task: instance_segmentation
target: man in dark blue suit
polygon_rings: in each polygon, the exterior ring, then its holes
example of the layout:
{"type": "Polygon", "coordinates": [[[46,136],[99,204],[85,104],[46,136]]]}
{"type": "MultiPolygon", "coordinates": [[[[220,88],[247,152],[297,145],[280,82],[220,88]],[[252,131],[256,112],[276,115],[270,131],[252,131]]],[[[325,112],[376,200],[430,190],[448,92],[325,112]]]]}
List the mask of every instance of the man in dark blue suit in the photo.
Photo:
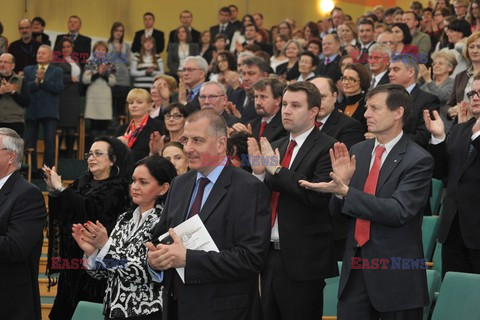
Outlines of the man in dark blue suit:
{"type": "MultiPolygon", "coordinates": [[[[59,117],[59,95],[63,89],[63,70],[50,64],[52,56],[52,52],[49,46],[41,45],[37,52],[37,59],[38,65],[27,66],[24,70],[24,74],[26,82],[30,92],[30,104],[26,112],[26,126],[24,134],[25,144],[26,148],[32,148],[36,149],[39,125],[41,123],[43,127],[45,148],[44,159],[43,163],[50,167],[54,166],[55,146],[55,134],[59,117]]],[[[32,159],[32,166],[34,170],[37,168],[36,157],[36,150],[32,159]]]]}
{"type": "Polygon", "coordinates": [[[389,84],[376,87],[366,95],[367,109],[365,113],[369,130],[377,137],[359,143],[350,148],[351,158],[345,144],[337,143],[331,153],[333,172],[329,175],[334,179],[327,183],[312,183],[300,180],[301,185],[314,190],[333,193],[330,207],[332,214],[344,214],[348,219],[348,230],[338,294],[339,301],[337,314],[339,319],[422,319],[424,306],[428,303],[428,296],[421,230],[423,213],[429,198],[431,181],[433,170],[433,159],[425,150],[418,145],[402,130],[403,124],[412,112],[412,98],[402,86],[389,84]]]}
{"type": "Polygon", "coordinates": [[[91,38],[80,34],[80,30],[82,23],[80,17],[73,15],[68,18],[68,26],[69,34],[61,34],[57,36],[54,47],[55,52],[62,52],[62,40],[65,38],[70,38],[74,45],[73,49],[77,56],[82,67],[86,64],[91,52],[91,38]]]}
{"type": "Polygon", "coordinates": [[[147,37],[152,37],[155,41],[156,46],[155,46],[157,54],[163,52],[165,43],[164,38],[164,34],[161,30],[154,29],[155,18],[154,14],[150,12],[146,12],[143,17],[145,29],[137,31],[135,34],[131,50],[133,52],[140,52],[142,44],[142,40],[147,37]]]}

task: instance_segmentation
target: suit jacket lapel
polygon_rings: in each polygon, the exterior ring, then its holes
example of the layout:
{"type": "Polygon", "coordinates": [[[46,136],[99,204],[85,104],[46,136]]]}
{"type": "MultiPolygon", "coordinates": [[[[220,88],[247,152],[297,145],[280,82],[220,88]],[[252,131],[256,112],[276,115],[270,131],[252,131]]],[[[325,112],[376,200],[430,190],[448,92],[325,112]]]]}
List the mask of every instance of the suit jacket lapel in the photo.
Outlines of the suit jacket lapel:
{"type": "Polygon", "coordinates": [[[297,154],[293,162],[290,167],[291,170],[295,171],[304,157],[307,155],[310,150],[314,145],[320,133],[315,127],[312,132],[308,135],[305,141],[302,145],[297,154]]]}
{"type": "Polygon", "coordinates": [[[232,177],[231,178],[233,167],[227,164],[222,171],[211,191],[202,208],[199,213],[199,215],[203,222],[205,223],[216,207],[226,194],[229,186],[230,186],[232,177]]]}
{"type": "Polygon", "coordinates": [[[382,187],[390,176],[396,167],[403,159],[403,154],[405,154],[407,145],[409,142],[408,136],[404,133],[400,140],[393,148],[389,153],[382,166],[380,172],[377,184],[376,193],[378,194],[382,187]]]}
{"type": "Polygon", "coordinates": [[[3,186],[0,190],[0,208],[2,207],[3,203],[7,198],[10,193],[11,193],[14,183],[20,178],[20,173],[19,175],[18,171],[15,171],[7,180],[3,186]]]}
{"type": "Polygon", "coordinates": [[[183,193],[189,196],[186,201],[183,202],[180,206],[180,213],[178,214],[174,214],[173,218],[174,220],[172,224],[170,225],[175,226],[176,226],[183,222],[186,219],[191,199],[196,182],[196,179],[197,175],[195,171],[191,171],[191,172],[185,174],[190,174],[192,175],[184,185],[183,188],[183,193]]]}
{"type": "Polygon", "coordinates": [[[472,154],[468,155],[468,151],[470,147],[471,142],[472,128],[476,120],[475,118],[471,118],[468,122],[468,124],[463,128],[464,132],[462,132],[462,137],[460,143],[461,143],[460,150],[462,150],[462,155],[464,160],[465,159],[464,165],[463,165],[460,177],[461,178],[465,172],[465,171],[474,161],[478,153],[476,149],[474,148],[471,153],[472,154]]]}
{"type": "Polygon", "coordinates": [[[374,144],[375,139],[370,139],[368,142],[368,148],[361,148],[359,153],[357,155],[356,153],[357,169],[356,167],[354,178],[359,182],[358,187],[359,189],[363,190],[369,173],[370,168],[371,156],[373,150],[374,144]],[[355,176],[358,172],[358,176],[355,176]]]}

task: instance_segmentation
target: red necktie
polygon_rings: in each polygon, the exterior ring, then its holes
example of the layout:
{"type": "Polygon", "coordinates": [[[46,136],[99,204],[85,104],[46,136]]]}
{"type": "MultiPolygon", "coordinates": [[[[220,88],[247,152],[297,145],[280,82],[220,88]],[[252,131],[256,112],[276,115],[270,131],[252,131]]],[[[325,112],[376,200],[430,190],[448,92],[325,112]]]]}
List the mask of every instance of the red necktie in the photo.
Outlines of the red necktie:
{"type": "Polygon", "coordinates": [[[261,136],[262,138],[263,131],[264,133],[265,127],[266,127],[268,123],[266,121],[262,121],[261,124],[259,131],[258,138],[259,140],[261,136]]]}
{"type": "MultiPolygon", "coordinates": [[[[364,192],[375,195],[381,164],[381,158],[384,151],[386,150],[385,147],[378,145],[375,150],[375,157],[374,162],[367,178],[364,188],[364,192]]],[[[355,228],[355,239],[360,247],[364,245],[369,240],[370,236],[370,221],[357,218],[355,228]]]]}
{"type": "MultiPolygon", "coordinates": [[[[288,169],[290,165],[291,160],[293,153],[294,148],[297,144],[295,140],[291,140],[289,144],[286,152],[282,161],[281,166],[288,169]]],[[[273,191],[271,195],[272,218],[272,228],[273,226],[276,218],[277,208],[279,196],[279,192],[273,191]]]]}
{"type": "Polygon", "coordinates": [[[200,212],[202,200],[204,192],[205,186],[210,182],[209,179],[204,177],[205,178],[200,178],[199,185],[196,195],[189,213],[188,218],[190,218],[194,216],[200,212]]]}
{"type": "Polygon", "coordinates": [[[323,125],[323,122],[319,121],[315,121],[315,126],[320,130],[323,125]]]}
{"type": "Polygon", "coordinates": [[[325,58],[324,63],[326,65],[328,65],[330,62],[330,58],[326,57],[328,58],[325,58]]]}
{"type": "Polygon", "coordinates": [[[193,99],[193,91],[191,90],[187,90],[187,103],[190,103],[193,99]]]}

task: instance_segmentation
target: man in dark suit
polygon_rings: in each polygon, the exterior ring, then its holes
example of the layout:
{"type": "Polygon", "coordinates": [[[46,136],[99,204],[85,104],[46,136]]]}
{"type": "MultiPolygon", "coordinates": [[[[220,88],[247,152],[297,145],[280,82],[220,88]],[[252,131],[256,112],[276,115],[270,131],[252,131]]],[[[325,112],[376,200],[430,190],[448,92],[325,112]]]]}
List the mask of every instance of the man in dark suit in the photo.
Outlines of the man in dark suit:
{"type": "MultiPolygon", "coordinates": [[[[191,26],[193,18],[193,14],[188,10],[183,10],[180,14],[180,21],[182,26],[183,26],[189,30],[191,35],[191,42],[199,44],[200,42],[201,33],[197,30],[195,29],[191,26]]],[[[178,41],[177,36],[176,38],[177,29],[173,29],[169,34],[169,44],[172,43],[177,43],[178,41]]]]}
{"type": "Polygon", "coordinates": [[[142,44],[142,40],[147,37],[151,37],[155,40],[156,48],[156,54],[163,52],[165,43],[164,37],[164,33],[160,30],[154,29],[155,18],[154,14],[150,12],[146,12],[143,17],[144,24],[145,28],[136,32],[134,38],[131,51],[135,53],[140,52],[142,44]]]}
{"type": "Polygon", "coordinates": [[[283,82],[275,78],[263,78],[256,82],[253,87],[254,88],[255,106],[256,113],[261,117],[255,119],[251,121],[246,125],[238,123],[233,126],[233,129],[238,132],[242,131],[253,136],[259,140],[261,137],[265,137],[269,141],[273,142],[286,136],[287,132],[284,128],[281,119],[281,106],[283,91],[285,87],[283,82]]]}
{"type": "MultiPolygon", "coordinates": [[[[63,70],[51,64],[52,52],[49,46],[41,45],[37,52],[37,57],[38,65],[28,66],[24,71],[25,78],[30,94],[30,104],[26,111],[26,126],[24,134],[25,144],[26,148],[32,148],[36,149],[39,126],[41,122],[44,132],[44,140],[45,148],[44,159],[43,163],[50,167],[54,166],[55,148],[55,134],[59,117],[59,95],[63,89],[63,70]]],[[[32,159],[32,165],[34,171],[37,167],[36,154],[35,150],[32,159]]]]}
{"type": "Polygon", "coordinates": [[[367,107],[365,115],[368,125],[368,130],[376,135],[376,139],[371,139],[357,144],[350,149],[351,158],[345,145],[340,143],[336,144],[332,155],[332,180],[328,183],[312,183],[301,181],[301,185],[314,190],[333,193],[330,209],[333,214],[344,214],[349,218],[348,227],[348,234],[339,287],[338,319],[422,319],[424,306],[428,303],[428,296],[421,230],[423,212],[429,198],[430,186],[433,170],[433,159],[426,151],[415,143],[402,131],[403,123],[411,113],[412,98],[402,86],[389,84],[374,88],[366,97],[367,107]]]}
{"type": "Polygon", "coordinates": [[[335,261],[334,242],[331,217],[328,208],[330,196],[301,188],[297,181],[304,178],[316,181],[328,181],[331,169],[329,151],[336,140],[320,132],[315,126],[315,119],[321,104],[321,96],[317,88],[309,82],[298,82],[287,87],[283,96],[282,107],[282,122],[289,136],[276,141],[271,145],[265,137],[260,139],[260,148],[255,138],[249,138],[248,145],[250,162],[254,175],[266,183],[271,191],[272,214],[271,219],[271,248],[266,265],[261,276],[262,307],[265,320],[282,319],[286,320],[295,319],[312,320],[321,318],[323,311],[323,289],[325,285],[324,279],[338,275],[338,268],[335,261]]]}
{"type": "Polygon", "coordinates": [[[429,149],[435,160],[435,166],[434,177],[438,179],[447,179],[447,186],[439,232],[438,239],[442,244],[442,276],[449,271],[463,272],[480,274],[480,235],[478,231],[480,224],[480,217],[478,213],[478,203],[477,198],[479,193],[480,179],[480,159],[479,155],[480,147],[480,95],[480,78],[477,74],[474,78],[471,90],[467,95],[470,99],[468,110],[473,116],[470,120],[453,126],[446,138],[444,124],[437,111],[434,111],[434,120],[430,120],[430,116],[426,111],[424,117],[427,128],[432,133],[431,142],[429,149]]]}
{"type": "Polygon", "coordinates": [[[378,44],[373,44],[369,50],[369,67],[372,74],[372,79],[371,84],[369,90],[370,90],[380,85],[387,84],[390,82],[389,77],[389,69],[391,58],[391,52],[389,47],[384,45],[378,44]]]}
{"type": "Polygon", "coordinates": [[[234,4],[230,4],[228,7],[230,10],[230,22],[235,28],[235,30],[241,30],[243,26],[241,21],[240,21],[237,19],[238,15],[238,11],[239,11],[238,7],[234,4]]]}
{"type": "Polygon", "coordinates": [[[439,101],[437,97],[420,89],[420,86],[415,82],[418,78],[418,72],[419,68],[417,62],[409,56],[398,55],[393,57],[390,66],[389,73],[390,83],[399,84],[403,86],[410,94],[412,98],[412,114],[409,121],[404,122],[404,132],[409,135],[412,139],[414,141],[425,148],[428,146],[428,142],[430,138],[430,134],[426,128],[423,116],[423,110],[427,109],[431,111],[439,109],[439,101]]]}
{"type": "Polygon", "coordinates": [[[354,62],[358,62],[364,64],[368,64],[369,60],[369,49],[375,44],[374,37],[374,24],[371,20],[367,19],[362,19],[357,23],[358,31],[358,45],[359,47],[358,58],[354,58],[354,62]]]}
{"type": "Polygon", "coordinates": [[[242,78],[243,90],[237,90],[231,94],[229,98],[235,105],[241,116],[242,122],[246,123],[259,117],[255,111],[254,90],[253,85],[261,79],[268,77],[268,70],[269,66],[262,57],[250,57],[242,61],[242,78]]]}
{"type": "Polygon", "coordinates": [[[64,37],[70,38],[73,42],[74,46],[73,48],[74,52],[78,54],[78,58],[81,66],[84,66],[90,55],[91,51],[91,38],[84,36],[79,33],[82,23],[80,18],[75,15],[69,16],[68,24],[69,34],[61,34],[57,36],[54,47],[54,51],[58,52],[62,52],[62,41],[64,37]]]}
{"type": "Polygon", "coordinates": [[[340,41],[337,34],[327,34],[322,40],[322,52],[325,56],[325,58],[320,60],[315,74],[331,78],[335,83],[339,80],[342,75],[340,69],[339,65],[340,59],[340,41]]]}
{"type": "Polygon", "coordinates": [[[242,51],[244,47],[251,45],[255,45],[259,47],[261,51],[262,50],[270,55],[272,55],[272,46],[265,42],[266,41],[261,42],[257,42],[256,39],[258,31],[259,30],[257,26],[253,24],[251,24],[244,27],[244,35],[245,41],[242,45],[242,48],[239,48],[235,51],[238,53],[242,51]]]}
{"type": "Polygon", "coordinates": [[[169,245],[147,243],[149,270],[155,282],[163,279],[163,319],[199,319],[220,320],[231,319],[256,320],[261,318],[258,285],[258,275],[263,267],[267,252],[270,220],[267,188],[260,181],[244,170],[231,166],[226,158],[227,136],[227,128],[222,117],[211,110],[202,110],[188,116],[184,131],[184,149],[188,158],[191,171],[173,180],[161,219],[152,237],[153,241],[158,243],[158,237],[168,231],[175,242],[169,245]],[[186,249],[174,232],[169,230],[197,213],[220,251],[218,252],[186,249]],[[185,267],[185,283],[182,282],[174,268],[185,267]]]}
{"type": "Polygon", "coordinates": [[[15,58],[16,62],[14,72],[22,76],[23,70],[26,66],[32,65],[36,63],[36,53],[40,45],[40,44],[33,39],[32,34],[32,26],[31,21],[27,19],[24,19],[19,22],[18,26],[21,38],[11,43],[8,48],[8,53],[12,54],[15,58]]]}
{"type": "Polygon", "coordinates": [[[182,71],[179,71],[181,76],[179,90],[184,90],[184,92],[179,92],[179,102],[185,104],[189,112],[192,113],[200,109],[199,92],[206,78],[208,71],[208,64],[204,58],[200,56],[190,56],[185,59],[184,67],[182,71]]]}
{"type": "Polygon", "coordinates": [[[227,125],[227,127],[231,127],[235,124],[241,122],[240,118],[237,117],[225,111],[225,106],[228,102],[225,87],[220,83],[211,81],[203,84],[199,94],[199,100],[201,109],[213,109],[215,112],[223,117],[227,125]]]}
{"type": "Polygon", "coordinates": [[[0,300],[2,319],[16,320],[33,319],[41,319],[41,310],[38,280],[39,261],[43,242],[43,229],[46,224],[46,213],[44,200],[39,188],[25,181],[18,171],[22,165],[23,153],[23,141],[17,133],[11,129],[5,128],[0,128],[0,260],[0,300]]]}
{"type": "Polygon", "coordinates": [[[221,7],[218,13],[219,24],[214,26],[210,27],[211,40],[213,45],[215,38],[215,36],[220,33],[224,34],[227,38],[227,46],[231,43],[233,35],[237,28],[231,23],[230,24],[230,19],[231,15],[229,7],[221,7]]]}

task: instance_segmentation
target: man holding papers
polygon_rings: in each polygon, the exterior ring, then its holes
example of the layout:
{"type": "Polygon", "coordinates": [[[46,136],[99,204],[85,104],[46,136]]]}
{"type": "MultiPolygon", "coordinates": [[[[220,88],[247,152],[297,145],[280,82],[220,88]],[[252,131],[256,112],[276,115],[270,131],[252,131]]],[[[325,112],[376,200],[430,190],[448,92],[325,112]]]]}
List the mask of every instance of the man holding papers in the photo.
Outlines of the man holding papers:
{"type": "Polygon", "coordinates": [[[234,167],[229,164],[226,157],[227,129],[224,119],[213,111],[208,109],[198,111],[188,117],[185,125],[183,141],[191,171],[173,180],[164,212],[153,236],[153,243],[148,243],[148,267],[153,280],[164,284],[163,301],[163,319],[207,319],[211,320],[240,319],[260,319],[260,305],[258,287],[258,276],[264,264],[269,245],[270,215],[268,189],[257,179],[243,170],[234,167]],[[170,229],[198,214],[220,252],[186,249],[180,238],[170,229]],[[173,244],[159,244],[158,237],[169,231],[173,244]],[[174,268],[184,268],[184,283],[174,268]]]}

